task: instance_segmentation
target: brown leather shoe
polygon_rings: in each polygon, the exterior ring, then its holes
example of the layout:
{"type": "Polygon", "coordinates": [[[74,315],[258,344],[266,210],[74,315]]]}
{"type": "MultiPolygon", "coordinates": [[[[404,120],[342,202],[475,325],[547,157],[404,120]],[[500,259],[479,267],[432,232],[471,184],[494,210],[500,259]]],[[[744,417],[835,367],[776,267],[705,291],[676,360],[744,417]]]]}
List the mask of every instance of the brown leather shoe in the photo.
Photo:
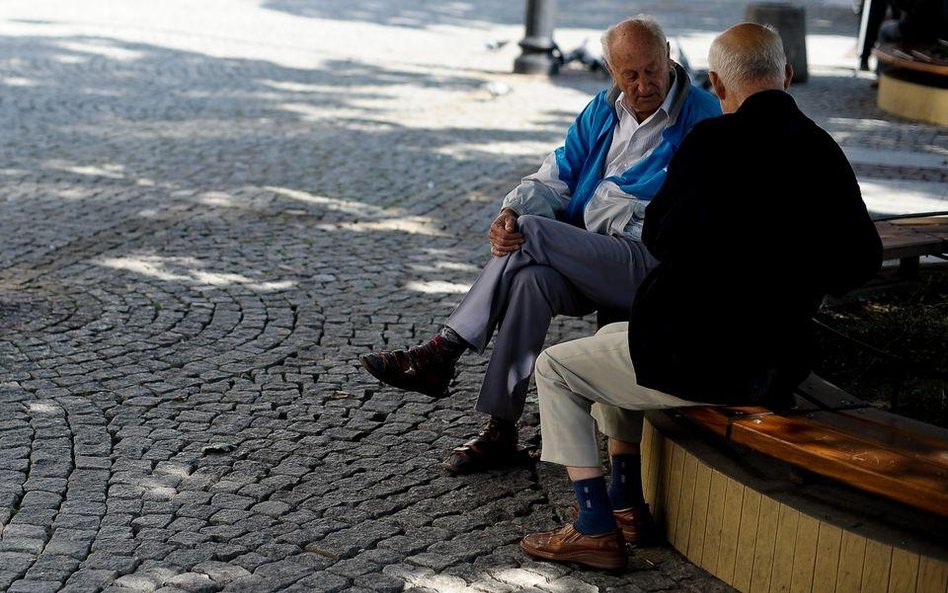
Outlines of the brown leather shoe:
{"type": "Polygon", "coordinates": [[[568,524],[556,530],[531,534],[522,539],[520,546],[526,553],[536,558],[564,562],[574,562],[595,568],[610,570],[619,570],[625,568],[627,559],[621,529],[598,535],[586,535],[576,531],[572,524],[568,524]]]}
{"type": "Polygon", "coordinates": [[[654,522],[649,510],[648,503],[638,506],[620,510],[614,510],[613,515],[617,524],[622,532],[625,542],[629,544],[642,546],[655,544],[658,539],[654,522]]]}
{"type": "Polygon", "coordinates": [[[360,363],[372,376],[385,383],[398,388],[416,392],[435,397],[445,397],[448,393],[448,386],[454,375],[456,362],[463,349],[453,350],[446,346],[439,335],[427,343],[394,351],[380,351],[360,356],[360,363]]]}
{"type": "Polygon", "coordinates": [[[523,457],[521,449],[518,445],[518,432],[515,424],[491,417],[483,429],[478,435],[452,450],[449,455],[442,464],[445,469],[456,474],[476,473],[521,462],[523,457]]]}

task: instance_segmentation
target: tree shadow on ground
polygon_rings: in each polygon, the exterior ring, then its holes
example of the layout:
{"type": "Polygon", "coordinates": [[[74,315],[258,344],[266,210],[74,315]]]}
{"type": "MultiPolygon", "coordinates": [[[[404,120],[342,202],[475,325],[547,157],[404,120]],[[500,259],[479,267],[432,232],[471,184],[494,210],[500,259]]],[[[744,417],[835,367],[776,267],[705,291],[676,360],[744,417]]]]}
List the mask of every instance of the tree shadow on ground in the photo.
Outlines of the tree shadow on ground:
{"type": "MultiPolygon", "coordinates": [[[[304,0],[265,0],[264,8],[307,18],[367,22],[401,27],[426,28],[435,26],[490,27],[494,25],[523,25],[525,18],[526,1],[490,0],[482,2],[443,2],[436,0],[360,0],[312,2],[304,0]]],[[[669,35],[691,32],[719,32],[731,25],[744,20],[745,0],[708,3],[679,0],[658,3],[644,1],[616,2],[612,0],[558,0],[554,10],[556,28],[604,29],[613,23],[632,15],[644,13],[654,16],[661,23],[675,23],[675,28],[667,27],[669,35]]],[[[859,20],[847,5],[827,4],[821,1],[812,0],[801,3],[807,11],[807,29],[809,33],[854,35],[858,32],[859,20]]]]}
{"type": "Polygon", "coordinates": [[[135,193],[156,184],[175,192],[223,190],[248,186],[280,186],[378,205],[398,203],[404,195],[427,189],[429,184],[445,187],[457,167],[477,159],[486,171],[499,167],[510,172],[539,160],[534,154],[512,158],[489,150],[491,144],[536,141],[553,142],[572,118],[551,114],[549,131],[515,131],[510,129],[465,127],[465,118],[403,121],[402,110],[409,108],[404,92],[465,99],[478,92],[484,80],[453,72],[430,74],[349,60],[328,60],[315,70],[280,67],[268,62],[220,58],[140,44],[121,43],[107,38],[74,37],[62,39],[0,37],[0,51],[22,68],[7,68],[0,122],[9,140],[0,147],[5,166],[3,177],[22,188],[29,183],[72,185],[72,200],[44,193],[39,201],[55,198],[60,206],[81,205],[82,188],[123,188],[135,193]],[[363,158],[367,166],[359,170],[351,165],[363,158]]]}

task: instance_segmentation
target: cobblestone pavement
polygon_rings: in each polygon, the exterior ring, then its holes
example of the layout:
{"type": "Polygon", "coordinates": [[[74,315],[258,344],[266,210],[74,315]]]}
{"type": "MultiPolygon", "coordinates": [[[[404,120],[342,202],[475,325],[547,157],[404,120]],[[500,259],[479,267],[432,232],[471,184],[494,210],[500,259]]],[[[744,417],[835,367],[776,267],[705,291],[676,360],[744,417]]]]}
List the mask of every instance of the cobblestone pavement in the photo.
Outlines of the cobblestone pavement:
{"type": "MultiPolygon", "coordinates": [[[[357,369],[356,355],[376,347],[416,342],[438,326],[489,254],[482,236],[501,195],[558,142],[574,114],[605,81],[596,75],[571,70],[552,80],[509,75],[516,43],[489,52],[488,40],[517,40],[521,34],[521,2],[231,0],[167,1],[6,0],[0,3],[0,520],[0,589],[16,593],[55,591],[595,591],[721,591],[729,589],[666,548],[635,551],[624,574],[604,574],[529,560],[516,546],[523,533],[555,526],[566,516],[569,497],[563,472],[545,466],[450,478],[438,468],[443,456],[482,422],[470,412],[485,357],[467,356],[448,399],[438,401],[381,387],[357,369]]],[[[795,93],[802,105],[847,147],[946,155],[946,130],[898,121],[877,111],[867,79],[836,65],[832,54],[795,93]]],[[[741,2],[560,2],[558,37],[577,43],[626,13],[652,10],[687,47],[705,47],[712,33],[741,18],[741,2]]],[[[810,30],[832,47],[852,52],[856,22],[844,3],[809,3],[810,30]]],[[[871,163],[858,165],[860,176],[945,184],[945,169],[871,163]]],[[[555,321],[551,342],[591,332],[592,320],[555,321]]],[[[524,440],[537,439],[535,400],[521,422],[524,440]]]]}

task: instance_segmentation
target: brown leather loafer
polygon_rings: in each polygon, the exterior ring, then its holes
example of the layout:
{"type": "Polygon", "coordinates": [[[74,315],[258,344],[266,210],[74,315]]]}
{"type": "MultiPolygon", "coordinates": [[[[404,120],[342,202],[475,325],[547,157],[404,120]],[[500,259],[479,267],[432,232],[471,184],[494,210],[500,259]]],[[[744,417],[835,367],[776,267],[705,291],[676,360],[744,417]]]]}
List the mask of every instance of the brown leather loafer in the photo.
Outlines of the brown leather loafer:
{"type": "Polygon", "coordinates": [[[425,344],[400,350],[375,352],[360,356],[360,362],[367,372],[384,383],[402,389],[416,392],[435,397],[445,397],[448,393],[448,387],[454,375],[456,358],[450,358],[425,344]]]}
{"type": "Polygon", "coordinates": [[[528,554],[537,558],[562,562],[573,562],[595,568],[609,570],[619,570],[625,568],[627,560],[621,529],[599,535],[586,535],[576,531],[572,524],[568,524],[556,530],[531,534],[522,539],[520,546],[528,554]]]}
{"type": "Polygon", "coordinates": [[[650,545],[656,543],[657,537],[654,521],[651,515],[647,504],[620,510],[614,510],[613,515],[617,524],[622,532],[625,542],[631,545],[650,545]]]}
{"type": "Polygon", "coordinates": [[[447,470],[456,474],[463,474],[480,472],[521,462],[525,459],[522,449],[518,445],[518,431],[514,424],[491,417],[483,429],[479,434],[453,450],[441,465],[447,470]]]}

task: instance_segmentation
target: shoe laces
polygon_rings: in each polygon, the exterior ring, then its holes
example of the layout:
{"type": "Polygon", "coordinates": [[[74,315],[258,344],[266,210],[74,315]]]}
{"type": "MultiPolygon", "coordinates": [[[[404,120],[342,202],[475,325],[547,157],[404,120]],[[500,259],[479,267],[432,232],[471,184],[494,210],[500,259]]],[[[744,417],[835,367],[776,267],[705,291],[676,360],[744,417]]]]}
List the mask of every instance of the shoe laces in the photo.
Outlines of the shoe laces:
{"type": "Polygon", "coordinates": [[[452,349],[443,336],[438,334],[426,343],[406,348],[406,352],[411,362],[412,367],[419,369],[432,362],[437,364],[446,363],[452,363],[460,357],[460,352],[455,354],[452,349]]]}

